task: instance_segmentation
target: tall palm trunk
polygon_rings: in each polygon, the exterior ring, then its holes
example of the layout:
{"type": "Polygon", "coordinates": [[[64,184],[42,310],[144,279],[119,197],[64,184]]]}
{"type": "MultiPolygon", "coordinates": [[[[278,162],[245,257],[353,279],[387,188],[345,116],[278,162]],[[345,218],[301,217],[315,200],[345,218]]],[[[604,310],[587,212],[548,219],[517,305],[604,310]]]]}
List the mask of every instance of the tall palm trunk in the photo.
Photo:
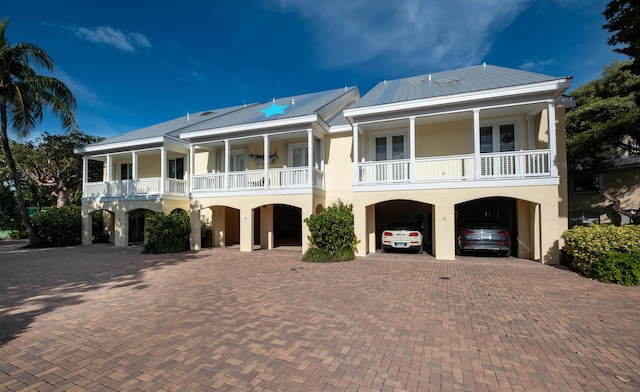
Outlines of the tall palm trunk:
{"type": "Polygon", "coordinates": [[[21,183],[21,178],[11,151],[9,141],[7,130],[8,129],[7,114],[7,109],[3,100],[0,104],[0,135],[3,151],[10,169],[14,183],[18,205],[18,209],[25,226],[30,246],[34,246],[43,241],[36,232],[31,222],[26,206],[22,192],[21,183]]]}

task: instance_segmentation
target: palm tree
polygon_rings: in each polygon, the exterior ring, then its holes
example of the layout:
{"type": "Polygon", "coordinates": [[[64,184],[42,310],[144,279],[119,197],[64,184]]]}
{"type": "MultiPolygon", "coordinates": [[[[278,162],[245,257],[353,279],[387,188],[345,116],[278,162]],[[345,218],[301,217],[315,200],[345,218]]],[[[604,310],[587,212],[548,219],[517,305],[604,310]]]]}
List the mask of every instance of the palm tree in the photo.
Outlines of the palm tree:
{"type": "Polygon", "coordinates": [[[9,127],[20,138],[28,137],[36,124],[42,120],[44,111],[48,109],[52,113],[59,117],[65,129],[76,129],[76,124],[73,112],[76,106],[76,101],[68,87],[62,82],[55,78],[36,74],[31,64],[53,71],[53,61],[47,53],[37,46],[29,43],[22,43],[10,44],[7,39],[5,33],[8,20],[4,18],[0,23],[0,139],[3,151],[13,179],[20,213],[25,225],[30,245],[34,246],[41,241],[31,223],[26,207],[21,188],[21,176],[11,151],[8,133],[9,127]]]}

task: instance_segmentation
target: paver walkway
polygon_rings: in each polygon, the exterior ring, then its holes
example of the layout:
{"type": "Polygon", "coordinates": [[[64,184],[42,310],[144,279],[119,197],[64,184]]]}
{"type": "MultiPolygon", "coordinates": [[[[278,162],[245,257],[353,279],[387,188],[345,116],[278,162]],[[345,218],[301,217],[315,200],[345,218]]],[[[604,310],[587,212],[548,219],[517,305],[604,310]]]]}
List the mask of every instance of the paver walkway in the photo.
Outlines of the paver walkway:
{"type": "Polygon", "coordinates": [[[107,245],[58,249],[23,250],[8,241],[0,241],[0,390],[15,391],[85,390],[196,391],[218,390],[257,391],[640,391],[640,287],[624,287],[593,282],[569,271],[520,259],[465,258],[455,261],[439,261],[425,255],[377,254],[346,263],[322,264],[303,263],[297,250],[258,251],[247,255],[235,249],[215,249],[172,255],[141,255],[139,247],[117,248],[107,245]]]}

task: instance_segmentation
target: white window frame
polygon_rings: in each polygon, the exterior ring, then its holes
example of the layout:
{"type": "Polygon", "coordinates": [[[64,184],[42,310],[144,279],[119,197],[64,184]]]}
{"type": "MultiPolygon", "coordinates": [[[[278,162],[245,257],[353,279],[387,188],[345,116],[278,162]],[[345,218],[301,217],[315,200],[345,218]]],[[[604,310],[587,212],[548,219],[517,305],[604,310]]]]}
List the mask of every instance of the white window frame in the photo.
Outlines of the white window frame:
{"type": "Polygon", "coordinates": [[[492,151],[489,153],[494,153],[499,152],[500,140],[500,125],[514,125],[514,151],[518,151],[523,149],[522,121],[523,119],[514,117],[515,118],[506,118],[495,120],[489,121],[485,121],[480,123],[480,129],[486,127],[492,127],[492,151]]]}
{"type": "Polygon", "coordinates": [[[308,167],[309,163],[308,161],[309,159],[308,143],[306,142],[300,142],[298,143],[292,143],[288,144],[287,149],[287,162],[289,166],[290,167],[294,167],[293,162],[293,150],[296,149],[302,148],[306,151],[306,155],[307,165],[303,165],[298,167],[308,167]]]}
{"type": "MultiPolygon", "coordinates": [[[[370,161],[376,161],[376,146],[375,142],[376,138],[383,137],[391,138],[399,135],[403,136],[403,151],[404,159],[408,159],[409,155],[409,134],[408,130],[384,130],[386,131],[372,132],[370,136],[370,161]]],[[[392,143],[388,145],[392,150],[392,143]]],[[[393,160],[392,158],[387,160],[393,160]]]]}
{"type": "Polygon", "coordinates": [[[248,170],[248,164],[247,160],[248,160],[247,148],[241,148],[237,149],[231,149],[229,153],[230,154],[229,161],[230,167],[232,164],[232,160],[234,156],[244,155],[244,169],[238,170],[234,170],[232,171],[231,168],[228,168],[228,172],[239,172],[248,170]]]}

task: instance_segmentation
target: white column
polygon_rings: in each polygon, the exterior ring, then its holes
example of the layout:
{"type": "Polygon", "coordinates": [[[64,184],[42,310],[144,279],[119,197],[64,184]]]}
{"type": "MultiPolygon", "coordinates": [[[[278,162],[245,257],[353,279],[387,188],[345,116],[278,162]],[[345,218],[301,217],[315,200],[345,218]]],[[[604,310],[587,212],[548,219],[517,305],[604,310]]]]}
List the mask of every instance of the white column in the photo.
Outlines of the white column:
{"type": "Polygon", "coordinates": [[[481,167],[480,144],[480,109],[473,109],[473,130],[474,152],[474,179],[480,179],[481,175],[481,167]]]}
{"type": "Polygon", "coordinates": [[[308,129],[307,131],[308,153],[308,184],[310,188],[313,187],[313,156],[313,134],[312,129],[308,129]]]}
{"type": "Polygon", "coordinates": [[[548,133],[549,141],[550,157],[550,161],[551,177],[558,177],[557,147],[556,142],[556,125],[555,108],[555,104],[554,100],[548,100],[548,133]]]}
{"type": "Polygon", "coordinates": [[[325,173],[324,175],[325,167],[325,159],[324,161],[325,155],[325,140],[323,137],[320,142],[320,152],[321,156],[320,163],[320,169],[322,173],[322,188],[324,191],[325,187],[325,173]]]}
{"type": "Polygon", "coordinates": [[[359,156],[358,136],[359,134],[358,125],[357,123],[353,125],[353,155],[354,171],[354,175],[353,184],[358,186],[359,180],[359,166],[358,168],[359,156]]]}
{"type": "Polygon", "coordinates": [[[264,145],[263,153],[264,155],[264,165],[263,186],[264,188],[268,188],[269,176],[269,165],[270,161],[269,156],[269,150],[270,146],[269,139],[268,135],[263,135],[264,145]]]}
{"type": "Polygon", "coordinates": [[[135,150],[133,153],[132,151],[132,178],[133,180],[137,180],[138,178],[138,154],[135,150]]]}
{"type": "Polygon", "coordinates": [[[230,155],[230,144],[228,139],[224,141],[225,145],[225,163],[224,168],[225,172],[224,177],[224,189],[227,190],[229,189],[229,177],[230,155]]]}
{"type": "Polygon", "coordinates": [[[88,158],[83,156],[82,161],[83,159],[83,176],[82,187],[83,195],[84,197],[86,183],[88,182],[88,158]]]}
{"type": "Polygon", "coordinates": [[[410,151],[409,174],[409,179],[411,183],[415,182],[416,178],[416,166],[415,160],[416,156],[415,125],[415,117],[413,116],[409,118],[409,126],[410,124],[409,133],[409,147],[410,151]]]}
{"type": "Polygon", "coordinates": [[[194,177],[195,171],[195,146],[194,144],[190,144],[190,150],[189,169],[188,167],[189,173],[189,193],[193,192],[194,177]]]}
{"type": "Polygon", "coordinates": [[[161,159],[160,165],[161,171],[160,175],[161,179],[160,186],[160,193],[164,195],[165,189],[165,185],[167,176],[166,169],[167,162],[166,155],[166,150],[164,146],[160,148],[160,161],[161,159]]]}
{"type": "Polygon", "coordinates": [[[112,181],[113,179],[112,167],[113,167],[112,157],[111,155],[107,155],[106,160],[106,177],[105,181],[112,181]]]}

